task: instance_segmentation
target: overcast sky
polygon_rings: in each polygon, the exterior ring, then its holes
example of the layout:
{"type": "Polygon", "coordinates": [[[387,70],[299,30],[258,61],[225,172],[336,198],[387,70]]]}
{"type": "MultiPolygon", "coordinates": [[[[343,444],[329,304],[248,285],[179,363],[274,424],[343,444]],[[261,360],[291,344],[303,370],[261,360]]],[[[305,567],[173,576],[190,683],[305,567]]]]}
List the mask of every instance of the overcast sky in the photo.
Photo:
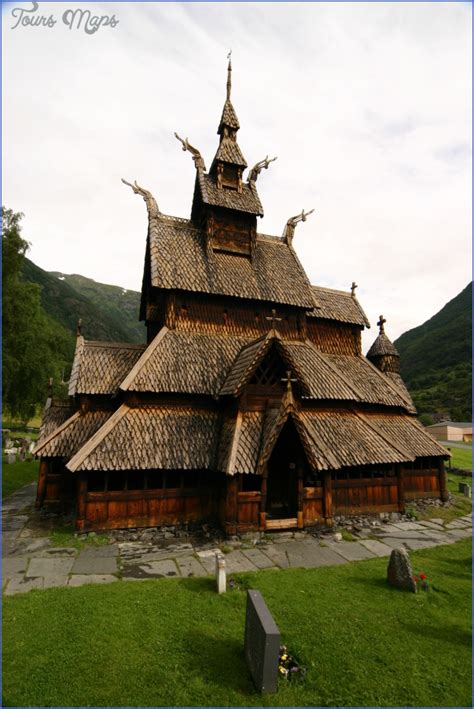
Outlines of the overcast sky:
{"type": "Polygon", "coordinates": [[[18,8],[32,9],[32,3],[9,3],[3,5],[3,205],[25,213],[22,235],[32,243],[30,258],[44,269],[78,274],[140,291],[146,235],[146,210],[143,201],[120,182],[121,176],[152,190],[163,213],[189,217],[195,174],[193,162],[173,137],[174,130],[199,148],[209,166],[219,141],[216,131],[225,97],[226,53],[232,48],[233,70],[232,100],[242,126],[237,139],[250,166],[267,155],[279,157],[259,178],[258,186],[265,213],[258,231],[280,236],[287,219],[303,209],[316,209],[313,215],[297,227],[294,245],[313,284],[348,290],[353,279],[360,285],[357,294],[373,327],[363,339],[366,348],[375,337],[380,312],[387,318],[386,333],[393,339],[432,316],[471,281],[471,4],[459,3],[40,3],[36,12],[25,12],[23,17],[53,16],[53,27],[18,25],[18,8]],[[64,23],[62,13],[71,8],[90,9],[95,15],[115,15],[117,26],[103,26],[93,35],[64,23]]]}

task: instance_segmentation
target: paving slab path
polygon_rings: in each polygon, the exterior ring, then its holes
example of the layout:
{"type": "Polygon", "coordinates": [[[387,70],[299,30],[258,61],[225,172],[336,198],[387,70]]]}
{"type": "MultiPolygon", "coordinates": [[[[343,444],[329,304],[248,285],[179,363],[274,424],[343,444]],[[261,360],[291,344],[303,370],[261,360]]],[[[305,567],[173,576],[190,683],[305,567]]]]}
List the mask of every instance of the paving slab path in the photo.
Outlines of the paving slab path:
{"type": "Polygon", "coordinates": [[[36,487],[33,483],[6,498],[2,506],[2,588],[6,595],[54,587],[76,587],[88,584],[97,584],[177,577],[187,578],[215,575],[215,553],[224,554],[228,577],[240,572],[301,567],[306,568],[343,564],[371,558],[389,556],[393,548],[405,547],[410,550],[454,543],[460,539],[472,536],[472,518],[468,514],[446,523],[440,518],[417,522],[394,522],[363,528],[358,539],[354,541],[336,540],[333,533],[321,538],[305,532],[276,533],[253,544],[237,543],[230,552],[228,542],[220,544],[201,539],[167,539],[160,542],[142,541],[89,544],[82,548],[53,546],[50,538],[51,518],[33,512],[36,487]]]}

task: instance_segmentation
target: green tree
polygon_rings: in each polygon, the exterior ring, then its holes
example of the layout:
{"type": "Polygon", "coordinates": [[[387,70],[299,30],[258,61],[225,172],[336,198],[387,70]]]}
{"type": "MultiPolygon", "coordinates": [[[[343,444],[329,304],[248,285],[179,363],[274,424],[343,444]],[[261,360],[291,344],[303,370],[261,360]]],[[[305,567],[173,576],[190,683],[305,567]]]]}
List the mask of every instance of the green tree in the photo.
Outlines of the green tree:
{"type": "Polygon", "coordinates": [[[33,415],[38,404],[44,402],[47,381],[49,377],[59,378],[71,354],[71,335],[62,327],[46,315],[41,305],[40,288],[23,280],[22,269],[25,255],[30,244],[22,238],[20,224],[23,214],[2,207],[2,243],[3,359],[2,368],[3,384],[2,399],[4,410],[14,417],[19,417],[25,422],[33,415]]]}

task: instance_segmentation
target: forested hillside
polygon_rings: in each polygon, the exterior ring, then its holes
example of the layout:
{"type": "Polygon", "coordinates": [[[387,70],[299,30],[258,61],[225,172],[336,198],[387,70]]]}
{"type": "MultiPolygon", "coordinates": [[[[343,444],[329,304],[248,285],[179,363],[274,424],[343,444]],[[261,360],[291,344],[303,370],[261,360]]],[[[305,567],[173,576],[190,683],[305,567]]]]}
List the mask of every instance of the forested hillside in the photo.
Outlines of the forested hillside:
{"type": "Polygon", "coordinates": [[[436,419],[440,417],[461,421],[470,421],[472,417],[471,395],[472,373],[471,339],[472,335],[472,282],[460,294],[446,304],[437,314],[421,325],[405,333],[394,343],[400,354],[402,375],[409,388],[420,414],[427,414],[436,419]]]}
{"type": "Polygon", "coordinates": [[[146,337],[146,328],[138,320],[140,294],[133,291],[126,291],[119,287],[98,283],[80,275],[67,275],[55,272],[46,272],[25,258],[23,273],[25,280],[41,286],[41,302],[46,312],[71,332],[75,334],[78,318],[82,319],[83,332],[85,339],[143,343],[146,337]]]}

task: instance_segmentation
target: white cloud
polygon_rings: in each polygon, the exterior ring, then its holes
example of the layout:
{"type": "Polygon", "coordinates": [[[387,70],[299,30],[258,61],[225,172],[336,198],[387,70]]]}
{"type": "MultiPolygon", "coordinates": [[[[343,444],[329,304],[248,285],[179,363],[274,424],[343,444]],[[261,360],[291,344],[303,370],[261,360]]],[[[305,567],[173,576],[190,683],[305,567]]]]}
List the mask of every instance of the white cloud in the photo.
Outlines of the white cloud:
{"type": "MultiPolygon", "coordinates": [[[[353,278],[360,284],[358,295],[373,325],[381,311],[388,318],[387,331],[393,338],[431,316],[470,281],[471,187],[471,6],[458,3],[40,3],[39,12],[59,18],[55,28],[11,27],[11,6],[4,6],[4,204],[25,213],[24,234],[32,243],[31,257],[43,268],[77,273],[138,290],[141,284],[147,220],[143,203],[122,185],[119,178],[135,179],[154,192],[163,211],[181,216],[189,215],[195,168],[172,136],[175,130],[199,146],[209,165],[217,145],[216,130],[224,98],[226,53],[233,49],[233,100],[242,126],[238,139],[249,165],[268,154],[279,156],[258,182],[265,213],[259,230],[280,235],[287,218],[302,209],[316,207],[314,215],[296,231],[295,246],[312,280],[317,284],[348,289],[353,278]],[[115,14],[120,23],[114,28],[104,27],[91,36],[60,24],[61,13],[70,6],[93,9],[96,14],[115,14]]],[[[367,345],[374,336],[374,326],[365,339],[367,345]]]]}

